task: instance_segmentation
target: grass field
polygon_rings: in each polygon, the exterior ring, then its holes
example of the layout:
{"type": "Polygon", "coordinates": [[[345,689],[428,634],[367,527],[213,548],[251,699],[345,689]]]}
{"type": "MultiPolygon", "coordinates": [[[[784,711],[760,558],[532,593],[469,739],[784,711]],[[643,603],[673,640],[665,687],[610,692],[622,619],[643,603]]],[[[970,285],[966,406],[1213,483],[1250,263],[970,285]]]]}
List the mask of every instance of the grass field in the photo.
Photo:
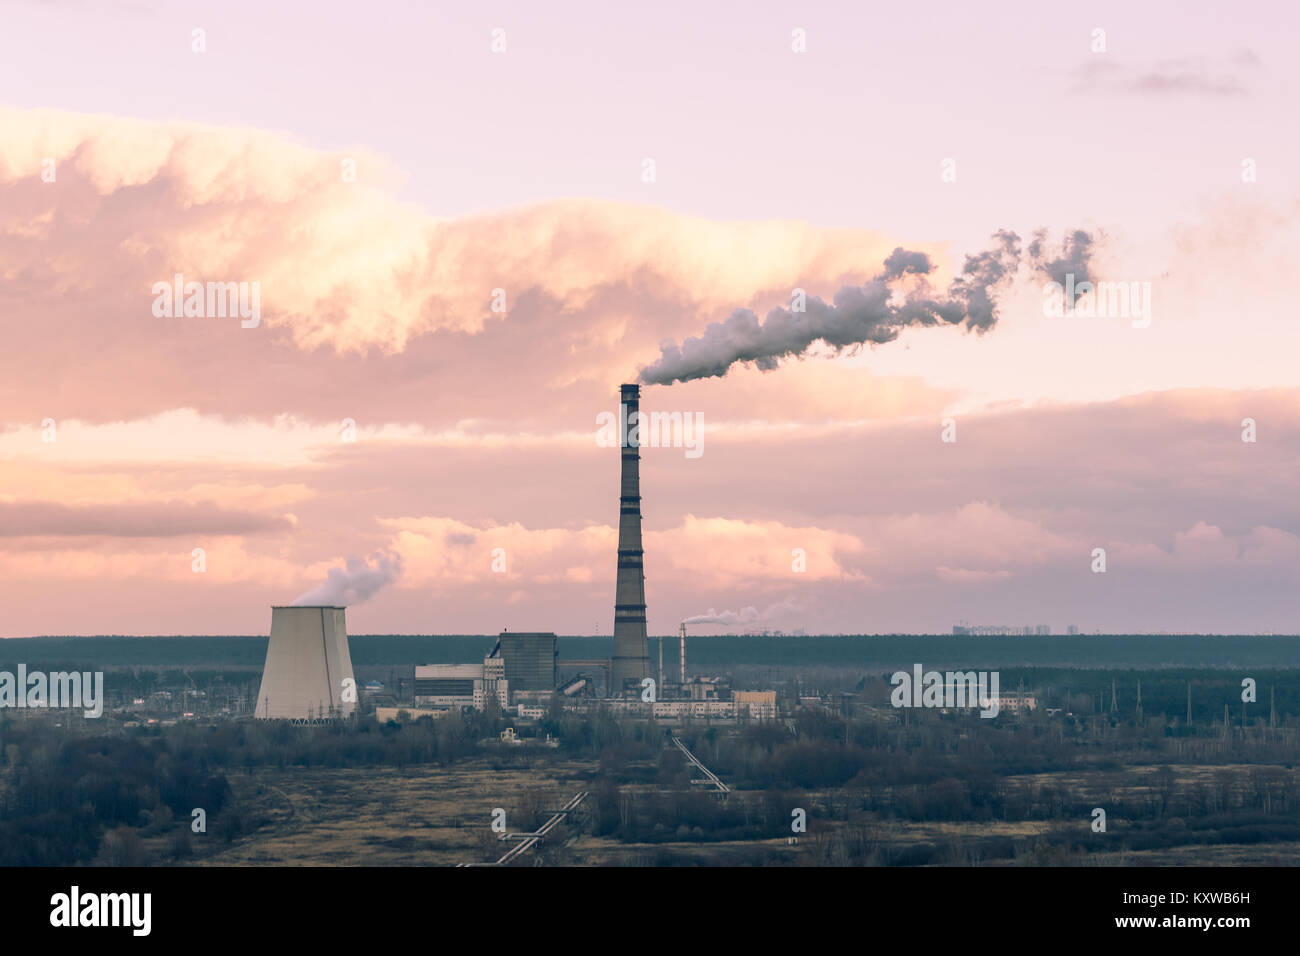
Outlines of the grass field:
{"type": "MultiPolygon", "coordinates": [[[[597,763],[542,756],[502,762],[496,757],[467,760],[450,767],[425,766],[405,769],[263,769],[229,778],[237,801],[262,826],[227,843],[215,834],[195,837],[195,865],[447,866],[494,861],[512,844],[499,840],[489,827],[494,808],[506,809],[508,828],[527,826],[516,812],[521,803],[540,808],[557,808],[577,791],[594,789],[599,779],[597,763]]],[[[792,845],[787,839],[629,843],[593,836],[583,813],[572,827],[560,826],[535,853],[522,857],[519,864],[643,866],[660,865],[834,865],[846,863],[842,849],[845,836],[884,851],[884,860],[925,844],[937,849],[926,865],[1031,865],[1048,861],[1031,853],[1037,840],[1061,824],[1049,821],[909,822],[852,810],[852,794],[836,790],[807,793],[811,808],[808,831],[792,845]],[[1015,841],[1018,851],[1013,859],[982,859],[978,848],[993,837],[1015,841]],[[821,811],[834,803],[840,808],[832,818],[821,811]]],[[[1148,851],[1100,850],[1069,861],[1086,865],[1187,866],[1300,865],[1300,843],[1177,845],[1148,851]]],[[[1117,773],[1071,773],[1074,787],[1100,790],[1116,786],[1133,794],[1153,786],[1157,768],[1136,766],[1117,773]]],[[[1211,784],[1217,775],[1247,773],[1250,767],[1173,766],[1178,782],[1211,784]]],[[[1119,842],[1126,821],[1112,816],[1109,834],[1088,835],[1088,820],[1073,821],[1070,827],[1088,839],[1119,842]]],[[[1059,774],[1038,774],[1008,779],[1049,786],[1059,774]]],[[[652,785],[634,785],[625,789],[647,791],[652,785]]]]}
{"type": "Polygon", "coordinates": [[[425,766],[407,769],[307,769],[261,770],[229,777],[236,800],[267,824],[253,834],[241,836],[226,847],[215,835],[194,839],[198,864],[239,865],[243,864],[377,866],[450,865],[494,859],[506,848],[489,829],[493,808],[513,806],[519,794],[535,790],[542,798],[553,797],[557,808],[578,790],[587,788],[594,764],[543,760],[534,765],[501,766],[488,759],[462,761],[451,767],[425,766]]]}

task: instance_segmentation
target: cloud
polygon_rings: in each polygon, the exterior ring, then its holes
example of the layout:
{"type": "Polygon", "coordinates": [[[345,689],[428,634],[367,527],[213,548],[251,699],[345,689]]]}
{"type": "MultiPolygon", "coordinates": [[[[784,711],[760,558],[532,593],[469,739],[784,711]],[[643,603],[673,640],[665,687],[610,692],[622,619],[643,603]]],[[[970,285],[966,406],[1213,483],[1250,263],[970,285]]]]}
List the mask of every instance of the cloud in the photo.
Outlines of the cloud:
{"type": "MultiPolygon", "coordinates": [[[[940,443],[938,420],[862,420],[857,405],[816,427],[720,429],[696,463],[664,450],[647,451],[643,465],[647,583],[652,626],[664,633],[704,610],[764,609],[789,596],[800,603],[783,628],[884,631],[950,627],[953,621],[1220,630],[1283,625],[1300,560],[1300,512],[1289,477],[1300,467],[1300,390],[1175,390],[1083,406],[1046,406],[964,415],[956,444],[940,443]],[[1259,422],[1257,444],[1242,443],[1240,421],[1248,414],[1259,422]],[[1090,573],[1093,547],[1108,548],[1108,574],[1090,573]],[[795,548],[805,550],[806,572],[791,565],[795,548]]],[[[164,461],[145,446],[141,463],[132,462],[130,445],[70,459],[47,475],[50,493],[73,508],[115,507],[120,489],[176,503],[197,487],[222,511],[279,511],[307,480],[315,495],[293,501],[297,530],[220,536],[0,538],[0,596],[11,610],[2,633],[256,632],[266,627],[265,608],[323,580],[340,562],[317,557],[389,549],[399,552],[406,572],[380,600],[360,606],[364,626],[382,632],[414,631],[435,595],[439,632],[538,628],[587,633],[611,623],[617,502],[608,496],[618,473],[605,448],[563,443],[516,449],[465,444],[437,449],[392,440],[317,459],[292,478],[249,457],[215,466],[164,461]],[[192,547],[206,549],[206,574],[192,571],[192,547]],[[492,571],[493,548],[505,548],[505,572],[492,571]],[[438,515],[428,515],[430,487],[437,488],[438,515]],[[85,601],[59,601],[71,586],[85,601]],[[523,468],[537,480],[519,485],[523,468]]],[[[27,459],[9,459],[0,475],[27,474],[27,459]]]]}
{"type": "Polygon", "coordinates": [[[1249,95],[1251,86],[1243,74],[1262,68],[1262,62],[1256,54],[1245,51],[1222,64],[1206,57],[1190,57],[1166,59],[1147,65],[1128,64],[1117,60],[1110,54],[1095,54],[1075,71],[1075,92],[1091,92],[1110,91],[1153,96],[1239,97],[1249,95]]]}
{"type": "MultiPolygon", "coordinates": [[[[390,546],[402,554],[408,571],[402,587],[446,587],[474,584],[494,586],[504,581],[546,584],[562,581],[613,585],[617,531],[613,526],[593,524],[583,528],[530,528],[518,523],[472,526],[448,517],[384,518],[380,523],[394,532],[390,546]],[[472,548],[446,546],[449,539],[473,536],[472,548]],[[504,553],[504,570],[494,570],[494,550],[504,553]]],[[[648,567],[658,580],[726,587],[780,581],[862,578],[843,567],[840,556],[863,550],[855,536],[815,527],[790,527],[777,522],[753,522],[719,517],[702,518],[687,514],[678,526],[645,533],[648,567]],[[804,550],[806,571],[796,576],[792,564],[796,547],[804,550]]]]}
{"type": "Polygon", "coordinates": [[[212,503],[163,502],[148,504],[101,504],[76,506],[47,501],[0,501],[0,537],[47,536],[173,537],[185,535],[239,535],[289,531],[294,525],[285,517],[224,509],[212,503]]]}
{"type": "Polygon", "coordinates": [[[1225,532],[1221,527],[1202,520],[1174,534],[1171,546],[1163,548],[1153,542],[1134,544],[1121,541],[1112,550],[1121,568],[1125,565],[1191,572],[1252,568],[1277,571],[1296,567],[1300,562],[1300,535],[1267,526],[1259,526],[1235,532],[1225,532]]]}
{"type": "MultiPolygon", "coordinates": [[[[63,442],[65,423],[124,424],[122,440],[167,447],[146,430],[182,442],[194,458],[222,459],[229,446],[207,449],[185,416],[217,416],[247,428],[247,441],[233,450],[288,461],[307,425],[336,447],[340,423],[350,417],[365,436],[414,424],[454,438],[457,429],[496,433],[504,445],[567,419],[570,429],[585,429],[667,336],[684,336],[721,308],[788,301],[793,287],[820,288],[866,280],[863,263],[883,262],[900,240],[868,229],[824,228],[792,221],[718,222],[645,206],[577,198],[446,220],[397,199],[401,177],[381,160],[357,151],[358,182],[341,181],[342,154],[313,150],[273,133],[47,111],[0,109],[0,313],[6,316],[7,349],[0,357],[0,425],[23,423],[23,443],[46,417],[59,422],[61,441],[44,454],[76,456],[81,445],[63,442]],[[235,319],[154,317],[152,286],[179,273],[188,281],[258,282],[263,322],[247,330],[235,319]],[[55,160],[56,182],[40,180],[45,157],[55,160]],[[506,311],[491,309],[495,289],[503,290],[506,311]],[[518,393],[544,399],[520,404],[518,393]],[[512,388],[482,388],[495,380],[512,388]]],[[[906,247],[934,262],[946,262],[946,243],[920,241],[906,247]]],[[[772,395],[766,407],[793,407],[788,399],[772,395]]]]}
{"type": "MultiPolygon", "coordinates": [[[[0,539],[0,583],[9,633],[65,627],[127,630],[265,628],[265,607],[322,580],[341,555],[397,547],[407,576],[360,612],[396,631],[424,627],[430,592],[439,595],[439,628],[495,629],[498,608],[547,628],[607,626],[612,598],[616,465],[593,441],[594,415],[616,402],[615,386],[670,337],[679,342],[736,305],[764,314],[802,289],[866,283],[872,262],[901,287],[952,278],[920,267],[949,261],[947,245],[787,222],[717,223],[645,207],[573,199],[445,221],[399,201],[400,175],[359,150],[359,182],[341,182],[338,153],[308,149],[279,134],[32,111],[3,111],[0,150],[0,302],[8,344],[0,363],[0,435],[0,500],[16,508],[52,501],[77,513],[45,513],[43,526],[101,531],[0,539]],[[180,269],[189,277],[261,281],[264,326],[154,319],[150,284],[180,269]],[[151,539],[137,534],[205,516],[208,529],[151,539]],[[191,571],[191,546],[207,548],[207,574],[191,571]],[[58,182],[40,182],[43,157],[57,157],[58,182]],[[40,421],[58,420],[58,442],[42,444],[40,421]],[[508,571],[491,571],[491,548],[507,548],[508,571]],[[488,308],[494,287],[507,290],[508,312],[488,308]],[[356,420],[356,443],[339,441],[342,419],[356,420]],[[276,527],[222,533],[244,518],[276,527]],[[85,602],[62,599],[70,580],[85,602]]],[[[696,462],[669,448],[644,455],[650,611],[669,625],[704,608],[761,609],[795,589],[807,594],[807,617],[832,628],[940,624],[959,600],[1035,610],[1079,600],[1089,612],[1146,621],[1172,607],[1263,621],[1286,601],[1268,592],[1248,606],[1212,591],[1285,576],[1300,516],[1288,478],[1300,464],[1300,401],[1295,390],[1163,393],[1073,407],[1024,405],[1034,374],[1085,385],[1041,394],[1097,397],[1192,381],[1281,381],[1290,327],[1284,280],[1295,209],[1230,201],[1159,258],[1146,258],[1118,278],[1141,278],[1171,267],[1168,324],[1120,340],[1097,325],[1050,328],[1059,342],[1017,341],[1017,333],[1043,328],[1037,302],[1008,314],[997,340],[906,334],[896,349],[852,360],[793,362],[777,377],[749,368],[674,388],[668,408],[704,412],[709,452],[696,462]],[[937,422],[960,402],[960,443],[940,445],[937,422]],[[1085,556],[1104,544],[1118,573],[1090,575],[1085,556]],[[987,380],[1015,403],[992,415],[984,407],[987,380]],[[1224,351],[1220,314],[1247,314],[1224,351]],[[1242,444],[1239,422],[1258,419],[1260,443],[1242,444]],[[792,573],[791,549],[806,549],[808,573],[792,573]],[[1133,589],[1101,603],[1100,587],[1133,589]]],[[[1065,249],[1045,258],[1059,272],[1079,261],[1065,249]]]]}
{"type": "Polygon", "coordinates": [[[959,584],[986,584],[990,582],[1004,580],[1013,576],[1012,572],[1006,570],[990,571],[974,570],[963,568],[951,568],[941,564],[936,569],[936,574],[939,579],[945,582],[959,584]]]}
{"type": "Polygon", "coordinates": [[[919,573],[933,573],[947,580],[971,580],[977,576],[1005,577],[1018,570],[1061,563],[1083,552],[1083,543],[1047,529],[1041,521],[1020,517],[986,501],[971,501],[954,510],[889,516],[875,523],[870,538],[881,559],[876,575],[897,582],[912,579],[919,573]]]}
{"type": "Polygon", "coordinates": [[[258,281],[266,326],[285,331],[299,349],[399,352],[418,336],[439,332],[479,334],[529,296],[543,296],[564,311],[581,310],[610,286],[662,286],[690,307],[706,307],[772,288],[789,288],[803,278],[855,274],[864,253],[885,246],[885,238],[863,230],[825,230],[794,222],[717,223],[648,207],[584,200],[567,200],[453,220],[437,219],[395,198],[401,178],[383,159],[355,151],[357,182],[343,181],[342,154],[312,150],[274,133],[38,110],[0,109],[6,135],[0,153],[0,242],[5,249],[7,275],[71,292],[112,280],[145,325],[160,325],[150,314],[151,285],[179,273],[195,281],[258,281]],[[74,250],[94,247],[104,258],[88,275],[74,250]],[[41,182],[42,161],[55,161],[56,183],[41,182]],[[503,290],[506,312],[492,311],[496,289],[503,290]]]}
{"type": "MultiPolygon", "coordinates": [[[[189,542],[161,544],[148,539],[117,539],[111,547],[74,538],[61,541],[58,547],[0,550],[0,576],[10,583],[20,582],[24,593],[65,589],[73,582],[101,617],[93,633],[105,633],[139,612],[142,601],[155,608],[173,607],[182,612],[181,618],[192,622],[184,633],[213,632],[209,626],[200,627],[186,609],[202,595],[226,585],[236,585],[240,590],[224,594],[221,602],[229,606],[231,600],[246,601],[256,586],[281,591],[302,584],[303,568],[298,564],[264,552],[261,542],[231,536],[202,540],[205,567],[202,573],[195,571],[195,557],[189,542]],[[143,587],[136,600],[122,598],[134,587],[143,587]]],[[[34,619],[44,619],[53,624],[60,615],[59,609],[48,604],[34,607],[34,619]]],[[[57,633],[57,630],[29,630],[28,633],[57,633]]],[[[0,632],[12,636],[11,626],[0,632]]],[[[266,601],[249,603],[270,604],[270,593],[266,601]]],[[[219,620],[220,607],[213,609],[219,620]]]]}

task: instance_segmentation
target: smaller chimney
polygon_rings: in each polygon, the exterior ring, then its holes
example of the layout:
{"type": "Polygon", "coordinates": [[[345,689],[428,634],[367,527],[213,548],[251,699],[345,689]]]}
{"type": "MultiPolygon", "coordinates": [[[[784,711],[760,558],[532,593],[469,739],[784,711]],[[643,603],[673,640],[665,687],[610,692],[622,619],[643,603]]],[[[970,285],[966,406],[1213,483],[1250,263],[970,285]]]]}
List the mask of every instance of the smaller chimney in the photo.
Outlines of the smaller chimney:
{"type": "Polygon", "coordinates": [[[686,680],[686,626],[684,622],[680,624],[680,664],[681,686],[685,688],[686,680]]]}

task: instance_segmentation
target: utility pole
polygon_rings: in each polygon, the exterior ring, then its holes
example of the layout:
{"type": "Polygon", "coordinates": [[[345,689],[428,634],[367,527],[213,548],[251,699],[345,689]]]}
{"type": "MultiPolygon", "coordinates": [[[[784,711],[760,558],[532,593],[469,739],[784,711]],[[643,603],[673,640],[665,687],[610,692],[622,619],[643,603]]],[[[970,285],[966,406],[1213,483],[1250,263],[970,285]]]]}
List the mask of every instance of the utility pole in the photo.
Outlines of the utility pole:
{"type": "Polygon", "coordinates": [[[1191,683],[1189,679],[1187,687],[1187,724],[1189,728],[1192,726],[1192,715],[1191,692],[1191,683]]]}
{"type": "Polygon", "coordinates": [[[1114,715],[1117,711],[1116,688],[1115,678],[1112,678],[1112,693],[1110,709],[1111,714],[1114,715]]]}
{"type": "Polygon", "coordinates": [[[1141,686],[1140,680],[1137,681],[1137,691],[1136,708],[1135,712],[1137,721],[1140,723],[1142,719],[1141,686]]]}

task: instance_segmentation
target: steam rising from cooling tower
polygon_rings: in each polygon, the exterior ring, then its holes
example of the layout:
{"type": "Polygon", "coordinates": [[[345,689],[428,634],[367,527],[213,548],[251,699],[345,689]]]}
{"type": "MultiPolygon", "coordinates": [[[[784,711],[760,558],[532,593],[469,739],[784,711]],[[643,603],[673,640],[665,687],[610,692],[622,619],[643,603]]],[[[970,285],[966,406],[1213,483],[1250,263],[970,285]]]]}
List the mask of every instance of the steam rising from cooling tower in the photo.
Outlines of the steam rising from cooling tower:
{"type": "Polygon", "coordinates": [[[382,550],[372,553],[368,559],[357,556],[346,557],[344,567],[330,569],[325,582],[301,595],[292,602],[292,606],[317,606],[321,605],[345,607],[361,603],[367,600],[384,587],[400,577],[403,567],[400,553],[390,550],[382,550]]]}
{"type": "MultiPolygon", "coordinates": [[[[823,342],[837,352],[866,344],[883,344],[894,340],[906,326],[961,325],[983,334],[997,322],[996,292],[1019,268],[1022,258],[1019,235],[1002,229],[995,234],[992,248],[966,258],[962,273],[951,282],[945,295],[936,297],[924,279],[935,269],[927,254],[898,248],[884,261],[884,269],[863,286],[845,286],[836,293],[830,305],[814,295],[807,297],[805,311],[774,307],[762,321],[750,309],[737,309],[726,321],[711,323],[701,336],[688,338],[680,346],[670,341],[661,345],[661,358],[640,371],[640,380],[648,384],[663,384],[724,375],[737,362],[752,362],[763,371],[775,369],[782,359],[803,355],[815,342],[823,342]],[[921,277],[909,285],[907,276],[921,277]]],[[[1047,259],[1044,230],[1035,233],[1027,254],[1034,267],[1063,283],[1066,272],[1073,272],[1077,283],[1089,278],[1089,259],[1095,240],[1082,229],[1067,233],[1060,256],[1047,259]]]]}

